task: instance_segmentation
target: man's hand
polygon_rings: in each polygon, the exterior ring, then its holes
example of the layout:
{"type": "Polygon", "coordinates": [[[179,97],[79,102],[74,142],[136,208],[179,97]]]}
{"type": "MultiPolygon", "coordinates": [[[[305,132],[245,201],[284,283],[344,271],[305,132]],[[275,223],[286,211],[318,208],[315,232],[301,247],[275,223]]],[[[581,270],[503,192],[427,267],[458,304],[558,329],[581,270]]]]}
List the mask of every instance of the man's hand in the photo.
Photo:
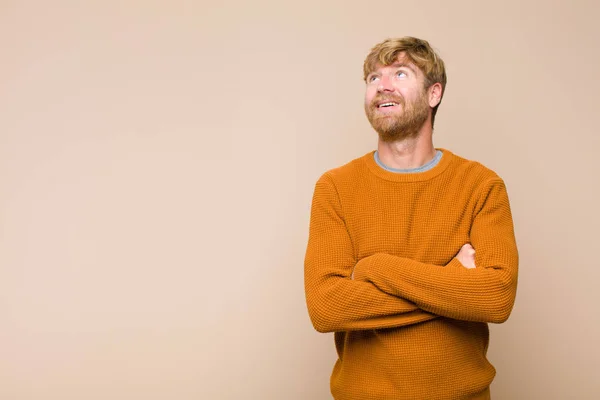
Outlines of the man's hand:
{"type": "Polygon", "coordinates": [[[470,243],[466,243],[468,244],[463,245],[460,250],[456,257],[461,263],[465,268],[469,269],[476,268],[475,263],[475,250],[470,243]]]}

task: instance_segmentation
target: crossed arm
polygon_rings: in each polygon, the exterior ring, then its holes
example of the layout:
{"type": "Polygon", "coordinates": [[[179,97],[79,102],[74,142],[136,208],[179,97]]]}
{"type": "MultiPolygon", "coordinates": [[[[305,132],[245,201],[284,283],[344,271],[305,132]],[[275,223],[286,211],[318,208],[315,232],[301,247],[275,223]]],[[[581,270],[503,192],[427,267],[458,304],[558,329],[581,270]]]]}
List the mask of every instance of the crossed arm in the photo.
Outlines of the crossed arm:
{"type": "Polygon", "coordinates": [[[500,323],[506,320],[512,308],[516,292],[518,258],[508,200],[504,184],[500,179],[490,182],[482,198],[481,204],[472,226],[470,237],[476,253],[466,246],[445,266],[430,265],[409,259],[381,253],[356,261],[335,188],[325,175],[316,185],[312,208],[309,241],[305,262],[305,284],[307,304],[313,325],[321,332],[399,327],[429,320],[441,316],[463,320],[500,323]],[[466,268],[476,264],[478,268],[466,268]]]}
{"type": "Polygon", "coordinates": [[[413,303],[400,297],[385,293],[370,282],[364,282],[350,278],[356,263],[353,247],[344,222],[338,197],[332,182],[324,176],[317,182],[312,206],[309,238],[305,260],[305,293],[310,318],[316,330],[322,332],[375,329],[397,327],[430,320],[437,317],[421,309],[413,303]]]}

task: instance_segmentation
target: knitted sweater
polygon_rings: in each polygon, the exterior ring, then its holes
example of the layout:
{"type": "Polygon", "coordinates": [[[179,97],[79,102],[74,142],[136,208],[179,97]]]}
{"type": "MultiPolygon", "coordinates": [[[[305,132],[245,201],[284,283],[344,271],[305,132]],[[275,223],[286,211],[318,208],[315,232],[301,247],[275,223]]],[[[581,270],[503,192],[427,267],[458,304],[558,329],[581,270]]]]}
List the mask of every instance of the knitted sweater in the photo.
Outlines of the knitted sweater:
{"type": "Polygon", "coordinates": [[[401,400],[490,399],[489,386],[495,375],[495,370],[486,357],[489,335],[487,322],[502,323],[509,317],[516,295],[518,256],[509,201],[503,180],[481,164],[459,157],[443,149],[443,157],[435,167],[423,173],[401,174],[386,171],[377,165],[371,153],[324,174],[317,182],[313,198],[309,238],[305,261],[305,290],[309,314],[316,331],[333,333],[338,356],[331,378],[331,390],[335,400],[401,400]],[[455,257],[464,243],[471,243],[476,252],[474,269],[467,269],[455,257]]]}

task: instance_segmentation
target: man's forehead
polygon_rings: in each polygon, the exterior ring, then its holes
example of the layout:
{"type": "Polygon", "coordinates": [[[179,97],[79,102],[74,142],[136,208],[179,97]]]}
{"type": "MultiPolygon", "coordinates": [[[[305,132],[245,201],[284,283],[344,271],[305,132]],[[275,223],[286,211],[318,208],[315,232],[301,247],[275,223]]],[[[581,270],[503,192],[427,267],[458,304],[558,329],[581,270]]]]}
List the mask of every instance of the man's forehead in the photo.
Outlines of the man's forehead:
{"type": "Polygon", "coordinates": [[[376,63],[374,66],[374,71],[378,71],[387,68],[395,68],[406,67],[412,70],[416,73],[420,73],[420,69],[412,62],[412,60],[403,53],[400,53],[392,62],[388,64],[376,63]]]}

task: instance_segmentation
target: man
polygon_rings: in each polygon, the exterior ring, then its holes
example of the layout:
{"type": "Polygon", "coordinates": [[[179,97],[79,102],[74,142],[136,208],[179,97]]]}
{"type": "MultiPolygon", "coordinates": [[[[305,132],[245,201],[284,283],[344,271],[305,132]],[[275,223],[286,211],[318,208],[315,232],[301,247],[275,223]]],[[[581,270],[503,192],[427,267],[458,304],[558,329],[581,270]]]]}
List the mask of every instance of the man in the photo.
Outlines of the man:
{"type": "Polygon", "coordinates": [[[518,257],[509,202],[503,180],[481,164],[464,159],[445,149],[435,149],[432,140],[434,118],[445,89],[446,77],[444,63],[425,40],[409,37],[385,41],[375,46],[364,62],[364,77],[366,84],[365,113],[379,136],[377,150],[324,174],[316,184],[311,212],[310,231],[305,263],[305,286],[308,311],[318,332],[335,332],[335,345],[339,356],[331,375],[331,392],[336,400],[490,399],[489,386],[496,372],[486,357],[489,336],[488,323],[502,323],[509,317],[516,294],[518,257]]]}

